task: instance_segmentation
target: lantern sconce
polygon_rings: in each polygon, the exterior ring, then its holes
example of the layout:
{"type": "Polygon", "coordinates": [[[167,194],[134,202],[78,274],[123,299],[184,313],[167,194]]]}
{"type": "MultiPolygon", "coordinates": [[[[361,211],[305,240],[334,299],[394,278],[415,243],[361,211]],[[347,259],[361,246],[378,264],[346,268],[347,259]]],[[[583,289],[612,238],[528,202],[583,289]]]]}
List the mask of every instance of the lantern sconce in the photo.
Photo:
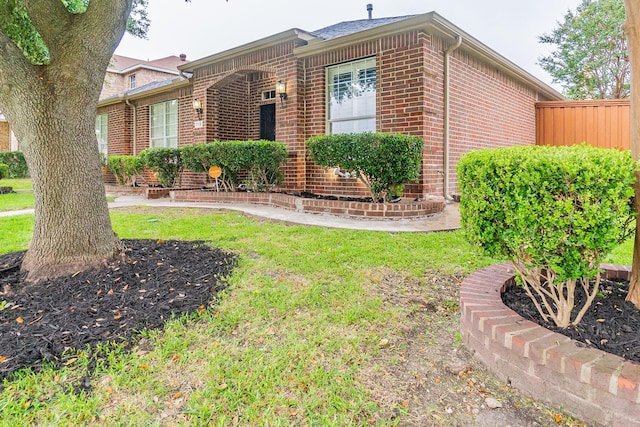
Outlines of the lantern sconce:
{"type": "Polygon", "coordinates": [[[199,120],[200,118],[201,120],[201,115],[203,111],[202,105],[200,100],[197,98],[196,97],[193,101],[193,109],[197,112],[199,120]]]}
{"type": "Polygon", "coordinates": [[[276,94],[280,96],[281,102],[282,102],[287,99],[286,87],[286,83],[281,80],[279,80],[276,85],[276,94]]]}

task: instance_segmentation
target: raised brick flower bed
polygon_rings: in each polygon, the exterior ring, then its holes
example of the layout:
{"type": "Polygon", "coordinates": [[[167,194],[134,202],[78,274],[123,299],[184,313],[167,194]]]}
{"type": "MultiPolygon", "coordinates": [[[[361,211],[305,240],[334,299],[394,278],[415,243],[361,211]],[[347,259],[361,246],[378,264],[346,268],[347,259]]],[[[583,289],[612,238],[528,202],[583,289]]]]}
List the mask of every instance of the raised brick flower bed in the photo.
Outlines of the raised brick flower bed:
{"type": "MultiPolygon", "coordinates": [[[[501,292],[514,283],[514,271],[509,263],[491,266],[473,273],[462,283],[460,292],[461,330],[464,343],[486,367],[500,378],[537,400],[546,402],[590,424],[615,427],[640,427],[640,365],[596,349],[590,348],[567,337],[549,330],[520,316],[502,303],[501,292]]],[[[631,268],[617,265],[603,264],[605,278],[629,279],[631,268]]]]}
{"type": "Polygon", "coordinates": [[[393,220],[422,218],[442,212],[445,206],[444,200],[404,201],[397,203],[372,203],[302,198],[286,194],[274,193],[226,192],[203,191],[197,190],[172,190],[170,198],[175,201],[188,202],[248,203],[268,205],[305,213],[327,214],[346,217],[373,219],[389,219],[393,220]]]}

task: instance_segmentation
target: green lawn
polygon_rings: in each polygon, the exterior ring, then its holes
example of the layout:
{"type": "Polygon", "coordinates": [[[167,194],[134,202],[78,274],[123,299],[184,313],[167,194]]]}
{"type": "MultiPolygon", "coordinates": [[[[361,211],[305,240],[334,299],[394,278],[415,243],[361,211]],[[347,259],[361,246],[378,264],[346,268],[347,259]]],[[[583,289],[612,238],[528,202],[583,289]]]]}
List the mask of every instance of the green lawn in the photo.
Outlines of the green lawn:
{"type": "Polygon", "coordinates": [[[25,209],[29,208],[33,208],[34,204],[34,198],[33,193],[29,192],[13,192],[15,193],[0,194],[0,211],[7,211],[25,209]]]}
{"type": "MultiPolygon", "coordinates": [[[[414,333],[412,340],[424,340],[434,346],[444,338],[454,349],[457,324],[455,289],[435,290],[431,277],[465,274],[494,262],[466,244],[461,231],[425,234],[369,232],[286,225],[250,219],[236,213],[201,210],[133,208],[126,212],[112,211],[113,226],[121,238],[208,239],[216,246],[240,255],[240,264],[215,308],[198,316],[170,321],[163,331],[143,332],[150,343],[149,349],[128,351],[106,348],[107,360],[100,362],[90,381],[94,387],[89,395],[72,393],[70,385],[82,379],[87,362],[86,351],[75,362],[59,370],[46,369],[40,373],[23,372],[0,391],[0,426],[37,425],[237,425],[254,426],[396,425],[409,410],[403,402],[383,402],[372,396],[371,386],[362,376],[386,372],[402,362],[407,343],[385,351],[380,344],[384,339],[405,334],[416,313],[414,308],[393,302],[414,295],[433,303],[437,308],[427,323],[414,333]],[[385,359],[383,352],[394,353],[385,359]]],[[[7,252],[27,248],[34,216],[25,215],[0,219],[0,251],[7,252]]],[[[493,393],[506,386],[492,383],[490,377],[478,369],[473,374],[478,383],[493,393]]],[[[430,425],[455,425],[442,408],[430,425]]],[[[629,244],[619,249],[614,258],[618,262],[630,262],[629,244]]],[[[464,387],[468,379],[454,379],[450,388],[464,387]]]]}
{"type": "Polygon", "coordinates": [[[32,182],[30,178],[19,178],[17,179],[4,179],[0,180],[0,186],[6,186],[13,187],[14,190],[32,190],[32,182]]]}

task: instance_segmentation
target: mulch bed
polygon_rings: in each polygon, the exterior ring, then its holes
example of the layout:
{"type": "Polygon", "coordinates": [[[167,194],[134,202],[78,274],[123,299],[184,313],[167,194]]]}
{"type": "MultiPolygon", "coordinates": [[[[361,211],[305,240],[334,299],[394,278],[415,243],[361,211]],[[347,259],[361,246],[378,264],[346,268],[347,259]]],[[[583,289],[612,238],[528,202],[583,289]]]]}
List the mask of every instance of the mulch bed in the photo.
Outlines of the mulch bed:
{"type": "Polygon", "coordinates": [[[209,246],[203,241],[123,240],[126,250],[123,258],[111,262],[105,267],[51,280],[36,286],[24,284],[25,274],[19,270],[25,251],[0,255],[0,380],[8,377],[16,370],[27,367],[39,369],[43,362],[62,364],[69,350],[110,342],[130,344],[140,330],[162,327],[165,321],[174,316],[201,311],[211,304],[216,293],[225,286],[224,278],[229,276],[236,264],[237,257],[209,246]]]}
{"type": "MultiPolygon", "coordinates": [[[[603,280],[600,285],[599,294],[579,324],[563,329],[556,327],[554,323],[545,322],[522,286],[511,286],[502,295],[503,302],[510,308],[525,318],[539,324],[552,331],[557,332],[583,343],[589,347],[597,348],[609,353],[620,356],[628,360],[640,363],[640,311],[632,304],[625,300],[629,287],[629,283],[625,281],[617,281],[603,280]]],[[[579,285],[576,290],[576,301],[572,319],[582,307],[585,296],[584,291],[579,285]]]]}

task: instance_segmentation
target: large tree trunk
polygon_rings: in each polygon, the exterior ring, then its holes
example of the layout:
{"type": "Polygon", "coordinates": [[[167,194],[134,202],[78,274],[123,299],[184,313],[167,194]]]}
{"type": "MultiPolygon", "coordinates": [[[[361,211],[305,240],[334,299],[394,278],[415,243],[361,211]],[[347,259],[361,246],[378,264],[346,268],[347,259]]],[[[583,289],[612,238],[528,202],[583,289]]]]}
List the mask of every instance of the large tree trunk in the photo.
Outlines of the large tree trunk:
{"type": "Polygon", "coordinates": [[[120,251],[120,242],[112,230],[101,174],[97,142],[94,129],[97,102],[109,61],[124,32],[132,0],[91,0],[85,13],[71,15],[60,0],[23,1],[29,16],[50,52],[47,65],[33,65],[28,61],[14,42],[4,33],[0,31],[0,108],[7,117],[22,147],[33,182],[35,205],[35,221],[32,241],[21,268],[28,272],[28,280],[35,282],[51,277],[72,273],[97,266],[114,257],[120,251]]]}
{"type": "MultiPolygon", "coordinates": [[[[630,119],[631,127],[631,133],[630,138],[632,155],[636,161],[640,160],[640,27],[640,1],[636,0],[625,0],[626,21],[624,25],[624,30],[627,36],[631,67],[631,115],[630,119]]],[[[630,287],[626,300],[632,302],[636,307],[640,308],[640,173],[636,171],[635,198],[635,207],[638,214],[636,225],[636,229],[634,245],[632,269],[630,287]]]]}
{"type": "Polygon", "coordinates": [[[94,129],[95,111],[85,102],[82,88],[70,88],[63,97],[43,97],[26,117],[17,117],[20,130],[26,125],[28,130],[19,132],[21,144],[32,176],[35,202],[35,220],[33,238],[21,268],[29,272],[28,277],[30,281],[76,272],[101,264],[118,252],[119,246],[117,237],[112,230],[98,156],[98,147],[94,129]]]}

